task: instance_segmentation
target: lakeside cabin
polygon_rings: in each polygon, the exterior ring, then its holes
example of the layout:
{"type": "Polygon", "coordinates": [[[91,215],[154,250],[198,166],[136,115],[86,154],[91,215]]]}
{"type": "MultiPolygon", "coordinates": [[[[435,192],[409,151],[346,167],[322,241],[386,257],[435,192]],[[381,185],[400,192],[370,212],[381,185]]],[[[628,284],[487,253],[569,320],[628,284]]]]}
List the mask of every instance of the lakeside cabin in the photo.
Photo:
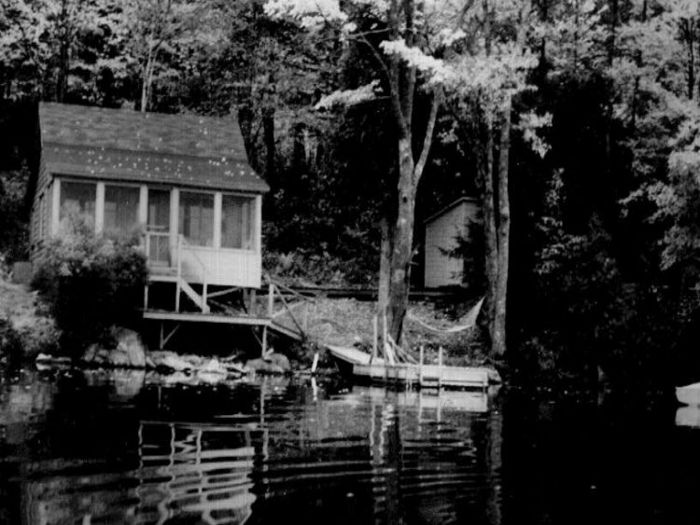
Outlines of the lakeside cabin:
{"type": "MultiPolygon", "coordinates": [[[[253,296],[262,283],[261,225],[262,221],[262,195],[270,188],[249,165],[238,122],[233,117],[217,118],[192,115],[171,115],[53,103],[39,103],[40,164],[34,177],[30,235],[33,262],[38,258],[47,239],[61,235],[63,222],[72,214],[78,214],[99,234],[140,234],[150,270],[149,283],[171,283],[175,289],[174,312],[181,312],[181,296],[186,295],[196,305],[195,312],[209,314],[207,295],[213,289],[241,289],[253,296]]],[[[144,308],[144,318],[160,318],[149,310],[147,286],[144,308]]]]}
{"type": "Polygon", "coordinates": [[[460,286],[463,282],[465,261],[463,257],[459,257],[450,254],[458,247],[458,239],[470,240],[470,225],[478,221],[479,205],[475,198],[463,196],[429,216],[424,222],[425,237],[424,242],[424,287],[429,288],[438,288],[450,286],[460,286]]]}

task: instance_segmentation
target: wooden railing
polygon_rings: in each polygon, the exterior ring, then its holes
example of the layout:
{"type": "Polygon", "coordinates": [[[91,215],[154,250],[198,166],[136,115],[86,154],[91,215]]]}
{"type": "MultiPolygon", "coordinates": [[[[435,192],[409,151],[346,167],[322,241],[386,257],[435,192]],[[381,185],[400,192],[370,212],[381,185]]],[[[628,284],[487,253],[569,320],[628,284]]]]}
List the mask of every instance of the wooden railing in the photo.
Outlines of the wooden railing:
{"type": "Polygon", "coordinates": [[[299,293],[283,284],[275,281],[266,276],[266,280],[268,285],[267,306],[267,313],[271,320],[280,327],[285,328],[288,332],[297,334],[300,339],[306,339],[308,330],[309,308],[313,302],[312,298],[299,293]],[[285,315],[291,321],[292,327],[286,326],[279,322],[285,315]],[[294,312],[303,306],[303,312],[300,320],[294,312]],[[277,301],[281,306],[281,308],[276,308],[277,301]]]}

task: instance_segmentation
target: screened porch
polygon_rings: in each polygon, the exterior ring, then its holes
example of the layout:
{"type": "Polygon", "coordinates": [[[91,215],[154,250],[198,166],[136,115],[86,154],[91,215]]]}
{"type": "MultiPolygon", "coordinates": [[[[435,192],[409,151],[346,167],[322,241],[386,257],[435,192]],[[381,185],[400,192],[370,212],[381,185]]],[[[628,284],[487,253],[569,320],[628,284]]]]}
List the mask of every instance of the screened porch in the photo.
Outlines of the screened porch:
{"type": "Polygon", "coordinates": [[[184,279],[191,283],[250,288],[259,288],[261,283],[261,195],[121,182],[84,180],[66,177],[56,177],[53,181],[51,211],[51,233],[59,236],[68,221],[78,217],[98,234],[121,236],[138,236],[147,255],[153,279],[180,271],[184,279]]]}

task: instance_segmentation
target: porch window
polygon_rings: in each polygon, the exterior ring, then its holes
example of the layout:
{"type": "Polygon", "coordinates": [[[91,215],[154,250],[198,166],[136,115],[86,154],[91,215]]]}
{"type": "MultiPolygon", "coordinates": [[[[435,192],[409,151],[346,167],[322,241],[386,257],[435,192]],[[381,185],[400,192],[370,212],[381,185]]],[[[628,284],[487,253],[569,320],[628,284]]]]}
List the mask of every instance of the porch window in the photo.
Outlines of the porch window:
{"type": "Polygon", "coordinates": [[[95,222],[96,184],[91,183],[60,181],[60,210],[59,219],[62,221],[70,216],[77,216],[84,220],[87,225],[93,226],[95,222]]]}
{"type": "Polygon", "coordinates": [[[138,212],[140,192],[138,187],[126,187],[122,186],[106,185],[105,190],[104,217],[104,230],[108,233],[114,233],[125,234],[132,233],[138,225],[138,212]]]}
{"type": "Polygon", "coordinates": [[[214,227],[214,223],[213,219],[214,211],[214,194],[188,192],[180,192],[179,219],[179,231],[191,245],[213,247],[214,227]]]}
{"type": "Polygon", "coordinates": [[[223,248],[231,248],[251,250],[254,249],[254,199],[231,195],[223,195],[222,204],[221,243],[223,248]]]}

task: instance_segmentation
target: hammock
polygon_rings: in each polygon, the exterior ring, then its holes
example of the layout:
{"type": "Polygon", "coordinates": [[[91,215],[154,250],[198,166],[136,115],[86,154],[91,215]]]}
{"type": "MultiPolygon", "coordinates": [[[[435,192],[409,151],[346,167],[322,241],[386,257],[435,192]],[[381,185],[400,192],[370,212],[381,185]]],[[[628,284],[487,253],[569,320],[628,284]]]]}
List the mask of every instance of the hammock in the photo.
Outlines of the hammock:
{"type": "Polygon", "coordinates": [[[439,328],[430,325],[414,315],[409,311],[407,314],[407,318],[421,326],[427,330],[439,334],[452,334],[468,330],[474,327],[481,308],[484,301],[484,297],[476,303],[462,319],[463,324],[448,328],[439,328]]]}

